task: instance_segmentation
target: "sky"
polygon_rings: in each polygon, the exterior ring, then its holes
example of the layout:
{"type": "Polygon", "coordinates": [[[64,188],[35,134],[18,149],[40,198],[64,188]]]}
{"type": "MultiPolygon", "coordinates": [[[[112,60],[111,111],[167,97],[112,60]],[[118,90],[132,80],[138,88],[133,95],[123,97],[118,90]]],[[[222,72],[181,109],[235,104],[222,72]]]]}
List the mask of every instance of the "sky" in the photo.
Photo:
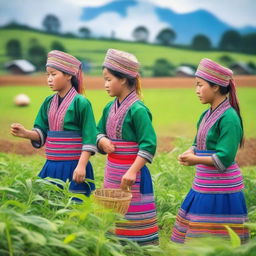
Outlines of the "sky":
{"type": "MultiPolygon", "coordinates": [[[[203,9],[207,10],[211,12],[224,21],[229,24],[236,27],[241,27],[249,25],[256,26],[256,20],[255,16],[256,10],[256,0],[143,0],[154,3],[160,6],[167,7],[179,13],[184,13],[193,11],[199,9],[203,9]]],[[[93,6],[97,6],[111,2],[113,0],[67,0],[79,5],[93,6]]]]}
{"type": "Polygon", "coordinates": [[[0,0],[0,26],[8,23],[14,21],[37,28],[42,29],[42,21],[47,13],[55,14],[61,21],[61,31],[65,32],[69,31],[73,32],[78,30],[81,26],[87,26],[100,35],[104,35],[109,36],[112,30],[111,26],[115,25],[116,38],[129,39],[136,24],[145,25],[150,29],[152,39],[158,31],[167,25],[156,19],[152,7],[149,3],[153,3],[161,7],[167,7],[179,13],[184,13],[202,9],[208,10],[223,21],[232,26],[239,28],[245,26],[252,26],[256,27],[256,18],[254,18],[256,11],[256,0],[139,0],[139,2],[147,3],[143,5],[141,4],[135,8],[132,7],[128,9],[128,15],[125,20],[117,14],[113,13],[108,13],[104,14],[92,21],[85,23],[79,20],[82,13],[82,7],[97,6],[109,3],[114,0],[43,0],[39,1],[35,0],[0,0]]]}

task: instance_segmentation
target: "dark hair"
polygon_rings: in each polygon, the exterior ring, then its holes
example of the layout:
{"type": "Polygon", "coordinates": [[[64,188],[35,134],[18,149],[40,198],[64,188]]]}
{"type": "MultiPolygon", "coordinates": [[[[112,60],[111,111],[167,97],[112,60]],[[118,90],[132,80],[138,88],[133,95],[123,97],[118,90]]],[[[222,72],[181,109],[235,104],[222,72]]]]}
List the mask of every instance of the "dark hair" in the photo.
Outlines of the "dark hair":
{"type": "Polygon", "coordinates": [[[127,83],[129,88],[132,89],[134,87],[135,89],[136,83],[136,78],[134,78],[120,72],[107,68],[103,66],[103,70],[105,68],[114,76],[119,79],[125,79],[123,78],[127,79],[127,83]]]}
{"type": "Polygon", "coordinates": [[[73,76],[72,75],[71,82],[72,86],[74,87],[77,92],[78,92],[78,89],[79,85],[77,77],[73,76]]]}
{"type": "MultiPolygon", "coordinates": [[[[227,87],[221,86],[209,81],[207,81],[211,87],[218,86],[219,86],[219,91],[221,95],[225,95],[229,93],[229,100],[231,105],[236,111],[240,119],[242,130],[242,137],[240,141],[240,146],[241,148],[244,144],[244,132],[242,116],[241,116],[239,103],[236,100],[235,102],[231,100],[232,89],[231,82],[230,83],[227,87]]],[[[233,93],[234,95],[234,92],[233,93]]]]}
{"type": "MultiPolygon", "coordinates": [[[[71,84],[75,89],[78,93],[78,89],[79,85],[77,77],[73,76],[72,76],[71,80],[71,84]]],[[[71,75],[65,72],[61,72],[66,75],[71,75]]]]}

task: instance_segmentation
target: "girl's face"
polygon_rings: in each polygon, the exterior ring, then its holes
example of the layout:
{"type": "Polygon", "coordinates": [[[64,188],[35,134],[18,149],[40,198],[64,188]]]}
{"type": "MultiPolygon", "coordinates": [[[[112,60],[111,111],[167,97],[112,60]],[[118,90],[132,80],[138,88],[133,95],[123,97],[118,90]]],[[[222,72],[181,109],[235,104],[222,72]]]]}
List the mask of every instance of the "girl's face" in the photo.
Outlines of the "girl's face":
{"type": "Polygon", "coordinates": [[[210,86],[210,84],[206,81],[200,78],[196,77],[196,93],[198,96],[202,104],[208,104],[206,103],[212,104],[216,96],[216,94],[218,90],[218,86],[213,86],[215,87],[210,86]]]}
{"type": "Polygon", "coordinates": [[[54,91],[61,91],[65,89],[70,85],[72,75],[64,74],[64,73],[51,67],[47,67],[46,69],[47,77],[47,82],[50,88],[54,91]]]}
{"type": "Polygon", "coordinates": [[[105,89],[109,95],[109,96],[113,97],[117,96],[116,97],[120,96],[124,88],[126,80],[125,79],[121,79],[116,77],[109,72],[108,69],[104,68],[103,71],[103,75],[105,83],[104,82],[105,89]]]}

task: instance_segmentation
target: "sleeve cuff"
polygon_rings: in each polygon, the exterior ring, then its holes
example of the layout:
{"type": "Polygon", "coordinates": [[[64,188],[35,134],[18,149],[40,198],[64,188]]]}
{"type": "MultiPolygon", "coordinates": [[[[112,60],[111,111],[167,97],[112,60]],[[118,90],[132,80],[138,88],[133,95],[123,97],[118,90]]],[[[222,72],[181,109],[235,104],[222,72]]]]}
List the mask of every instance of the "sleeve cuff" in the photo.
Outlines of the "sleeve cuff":
{"type": "Polygon", "coordinates": [[[95,155],[93,154],[97,153],[97,147],[95,145],[91,144],[83,144],[82,149],[82,151],[86,151],[91,152],[91,155],[95,155]]]}
{"type": "Polygon", "coordinates": [[[195,153],[197,152],[195,152],[196,150],[196,145],[195,147],[194,145],[189,148],[195,153]]]}
{"type": "Polygon", "coordinates": [[[101,138],[106,137],[108,136],[105,134],[98,134],[96,140],[97,152],[99,152],[101,154],[107,155],[106,154],[103,150],[102,151],[98,145],[99,142],[101,138]]]}
{"type": "Polygon", "coordinates": [[[150,163],[152,163],[153,157],[153,155],[147,151],[143,150],[139,150],[137,154],[138,155],[143,158],[144,158],[150,163]]]}
{"type": "Polygon", "coordinates": [[[227,169],[226,168],[222,163],[218,157],[217,154],[213,154],[212,157],[213,162],[214,166],[221,172],[223,172],[227,169]]]}
{"type": "Polygon", "coordinates": [[[38,128],[33,128],[32,131],[36,131],[38,134],[40,138],[40,140],[39,141],[31,140],[31,143],[33,147],[37,148],[41,148],[45,143],[46,137],[42,131],[43,130],[41,130],[38,128]]]}

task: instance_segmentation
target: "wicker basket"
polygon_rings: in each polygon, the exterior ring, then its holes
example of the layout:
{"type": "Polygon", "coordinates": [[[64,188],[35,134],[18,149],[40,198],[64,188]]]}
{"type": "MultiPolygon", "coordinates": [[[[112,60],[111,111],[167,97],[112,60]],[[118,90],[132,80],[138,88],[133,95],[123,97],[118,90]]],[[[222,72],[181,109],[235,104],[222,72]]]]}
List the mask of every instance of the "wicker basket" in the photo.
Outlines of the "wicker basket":
{"type": "Polygon", "coordinates": [[[113,209],[114,211],[124,215],[125,214],[127,213],[132,197],[132,195],[130,192],[121,190],[122,189],[96,189],[94,193],[95,198],[97,202],[104,206],[104,207],[113,209]]]}

